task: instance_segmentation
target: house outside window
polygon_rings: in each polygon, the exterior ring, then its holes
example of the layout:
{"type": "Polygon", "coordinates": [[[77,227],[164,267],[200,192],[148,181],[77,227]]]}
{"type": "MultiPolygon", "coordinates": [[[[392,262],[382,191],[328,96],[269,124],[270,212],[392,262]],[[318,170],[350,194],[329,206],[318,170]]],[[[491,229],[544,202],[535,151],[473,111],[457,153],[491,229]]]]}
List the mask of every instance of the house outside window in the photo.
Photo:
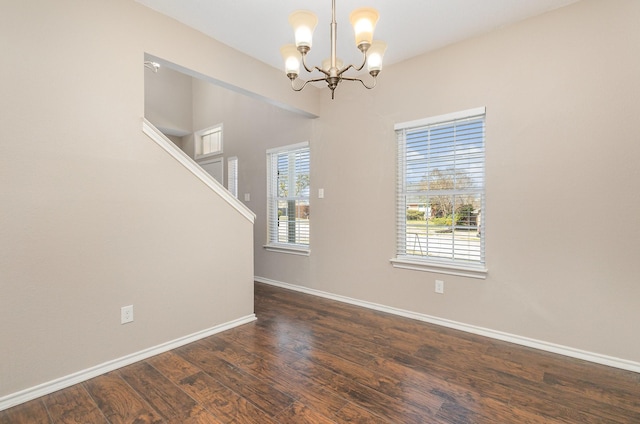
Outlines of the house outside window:
{"type": "Polygon", "coordinates": [[[267,150],[268,198],[267,210],[268,244],[264,247],[269,250],[297,254],[308,255],[310,243],[310,151],[308,142],[267,150]]]}
{"type": "Polygon", "coordinates": [[[484,278],[486,273],[485,260],[485,169],[485,107],[395,125],[398,145],[397,213],[397,257],[391,261],[396,267],[484,278]]]}

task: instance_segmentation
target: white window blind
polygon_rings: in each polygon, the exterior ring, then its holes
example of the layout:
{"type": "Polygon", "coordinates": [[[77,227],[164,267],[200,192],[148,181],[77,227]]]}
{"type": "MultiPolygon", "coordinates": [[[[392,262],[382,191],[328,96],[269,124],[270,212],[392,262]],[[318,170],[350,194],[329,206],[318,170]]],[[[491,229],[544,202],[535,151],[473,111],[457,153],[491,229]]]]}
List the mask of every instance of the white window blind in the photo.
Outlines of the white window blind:
{"type": "Polygon", "coordinates": [[[222,150],[221,143],[221,129],[217,129],[202,135],[202,154],[209,154],[219,152],[222,150]]]}
{"type": "Polygon", "coordinates": [[[397,259],[438,263],[466,268],[484,268],[485,260],[484,246],[485,158],[485,112],[484,107],[468,111],[397,125],[396,129],[398,146],[397,228],[398,232],[397,259]]]}
{"type": "Polygon", "coordinates": [[[223,128],[222,124],[218,124],[218,125],[201,130],[194,133],[195,143],[195,157],[197,158],[216,155],[223,153],[223,128]]]}
{"type": "Polygon", "coordinates": [[[286,245],[305,249],[309,248],[310,224],[310,151],[307,142],[267,151],[268,174],[268,245],[286,245]]]}
{"type": "Polygon", "coordinates": [[[227,185],[228,190],[233,196],[238,197],[238,157],[231,157],[227,159],[228,166],[227,167],[228,176],[227,174],[227,185]]]}

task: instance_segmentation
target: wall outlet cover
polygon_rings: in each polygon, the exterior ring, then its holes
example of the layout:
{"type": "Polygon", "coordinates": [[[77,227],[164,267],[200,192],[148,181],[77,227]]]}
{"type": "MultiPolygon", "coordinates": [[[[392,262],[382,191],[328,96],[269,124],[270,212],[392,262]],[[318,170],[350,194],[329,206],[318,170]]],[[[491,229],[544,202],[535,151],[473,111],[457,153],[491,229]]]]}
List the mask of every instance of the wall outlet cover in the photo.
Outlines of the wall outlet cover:
{"type": "Polygon", "coordinates": [[[133,305],[131,305],[127,306],[121,307],[121,324],[129,323],[133,321],[133,305]]]}

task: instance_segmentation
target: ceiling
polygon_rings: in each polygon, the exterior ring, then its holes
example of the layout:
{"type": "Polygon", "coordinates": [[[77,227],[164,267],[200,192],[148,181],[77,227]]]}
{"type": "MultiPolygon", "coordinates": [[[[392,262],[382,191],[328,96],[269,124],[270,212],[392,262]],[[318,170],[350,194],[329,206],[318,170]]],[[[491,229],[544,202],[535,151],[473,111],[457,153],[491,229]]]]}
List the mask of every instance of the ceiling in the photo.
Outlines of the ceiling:
{"type": "MultiPolygon", "coordinates": [[[[376,8],[381,15],[373,38],[387,41],[388,47],[383,63],[389,65],[495,29],[573,3],[579,0],[336,0],[336,20],[338,24],[337,56],[347,64],[360,62],[360,54],[356,47],[349,19],[350,12],[358,7],[368,6],[376,8]]],[[[283,44],[293,43],[293,31],[288,23],[288,15],[296,9],[309,9],[318,16],[319,22],[314,34],[313,47],[308,57],[309,65],[317,65],[330,55],[331,0],[135,0],[139,3],[175,19],[208,35],[227,45],[278,69],[284,69],[279,49],[283,44]]]]}

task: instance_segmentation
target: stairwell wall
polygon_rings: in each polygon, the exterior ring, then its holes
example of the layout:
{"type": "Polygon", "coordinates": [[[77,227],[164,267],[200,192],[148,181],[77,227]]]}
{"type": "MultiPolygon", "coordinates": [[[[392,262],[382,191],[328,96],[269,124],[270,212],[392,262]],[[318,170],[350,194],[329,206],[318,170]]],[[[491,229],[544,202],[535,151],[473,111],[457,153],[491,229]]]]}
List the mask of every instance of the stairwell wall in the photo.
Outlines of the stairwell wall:
{"type": "MultiPolygon", "coordinates": [[[[240,85],[276,102],[286,101],[274,94],[270,77],[279,73],[266,65],[253,79],[235,75],[238,64],[262,65],[179,23],[128,0],[101,2],[65,0],[50,2],[4,2],[0,16],[0,46],[6,66],[1,67],[0,121],[3,133],[0,149],[0,383],[0,399],[10,403],[12,396],[117,359],[253,314],[253,226],[247,219],[227,205],[141,132],[144,107],[144,52],[152,52],[233,85],[240,85]],[[120,307],[133,304],[135,322],[120,325],[120,307]],[[227,57],[229,61],[212,60],[210,56],[227,57]]],[[[314,110],[313,96],[292,101],[296,108],[314,110]]]]}

